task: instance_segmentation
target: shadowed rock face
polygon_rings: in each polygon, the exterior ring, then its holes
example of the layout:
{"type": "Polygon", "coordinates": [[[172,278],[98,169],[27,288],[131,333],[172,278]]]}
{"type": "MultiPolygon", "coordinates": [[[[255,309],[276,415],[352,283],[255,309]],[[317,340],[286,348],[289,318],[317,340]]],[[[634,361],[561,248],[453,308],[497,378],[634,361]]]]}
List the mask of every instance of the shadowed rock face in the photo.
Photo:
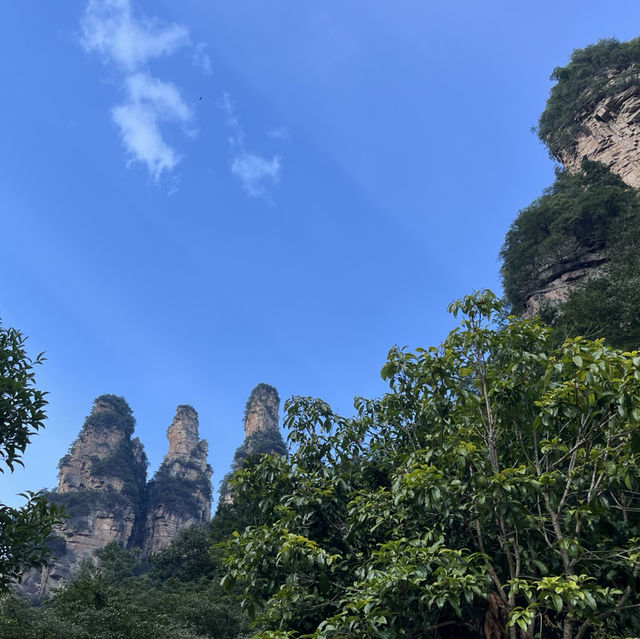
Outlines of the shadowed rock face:
{"type": "Polygon", "coordinates": [[[529,293],[524,303],[523,317],[530,318],[538,314],[543,307],[555,306],[566,300],[571,292],[580,284],[597,275],[601,267],[609,261],[603,250],[586,248],[575,245],[567,247],[562,257],[558,258],[543,265],[538,272],[538,278],[539,288],[529,293]]]}
{"type": "Polygon", "coordinates": [[[131,439],[136,422],[124,398],[104,394],[96,399],[79,435],[68,453],[60,462],[58,491],[48,495],[51,500],[64,505],[70,517],[56,531],[58,538],[53,544],[57,558],[41,573],[34,570],[26,575],[19,590],[29,596],[40,596],[57,587],[72,575],[84,559],[95,559],[97,552],[110,542],[115,542],[124,547],[139,547],[147,554],[159,550],[175,539],[183,528],[207,521],[210,515],[211,469],[206,461],[208,442],[199,439],[197,413],[190,406],[179,406],[175,418],[168,431],[169,451],[153,480],[146,484],[147,459],[141,443],[137,438],[131,439]]]}
{"type": "Polygon", "coordinates": [[[183,528],[203,523],[210,518],[211,490],[210,481],[212,470],[207,461],[208,442],[199,439],[198,418],[196,411],[191,406],[179,406],[173,421],[168,430],[169,449],[161,465],[149,486],[149,499],[144,533],[143,554],[150,554],[162,549],[175,539],[183,528]]]}

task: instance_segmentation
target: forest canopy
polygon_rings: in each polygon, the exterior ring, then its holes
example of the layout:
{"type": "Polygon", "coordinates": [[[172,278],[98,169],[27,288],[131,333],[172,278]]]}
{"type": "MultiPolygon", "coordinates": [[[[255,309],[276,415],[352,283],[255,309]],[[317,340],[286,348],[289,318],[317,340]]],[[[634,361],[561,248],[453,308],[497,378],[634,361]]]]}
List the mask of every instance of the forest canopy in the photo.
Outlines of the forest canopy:
{"type": "Polygon", "coordinates": [[[299,397],[288,403],[286,422],[295,451],[290,458],[268,457],[236,474],[234,494],[238,507],[258,504],[259,523],[234,534],[227,544],[225,585],[242,588],[245,609],[256,618],[257,637],[469,637],[526,635],[563,638],[639,636],[637,578],[640,565],[640,356],[607,348],[602,342],[576,338],[554,348],[548,329],[538,321],[506,317],[502,305],[489,291],[467,297],[450,307],[461,323],[438,349],[392,350],[382,372],[391,389],[379,400],[357,399],[355,418],[340,417],[324,401],[299,397]]]}

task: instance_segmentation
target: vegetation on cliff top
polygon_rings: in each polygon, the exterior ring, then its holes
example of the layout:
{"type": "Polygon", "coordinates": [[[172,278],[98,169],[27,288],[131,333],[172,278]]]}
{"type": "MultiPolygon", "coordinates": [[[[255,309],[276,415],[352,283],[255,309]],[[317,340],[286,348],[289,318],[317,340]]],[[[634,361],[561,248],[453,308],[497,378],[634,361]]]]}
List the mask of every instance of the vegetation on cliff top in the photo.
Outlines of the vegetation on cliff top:
{"type": "MultiPolygon", "coordinates": [[[[252,390],[245,404],[244,417],[246,419],[249,410],[254,402],[255,401],[265,401],[270,396],[274,396],[277,404],[279,405],[280,399],[276,388],[266,383],[258,383],[252,390]]],[[[277,414],[272,413],[272,417],[277,421],[277,414]]]]}
{"type": "MultiPolygon", "coordinates": [[[[572,174],[565,170],[557,170],[555,183],[546,190],[542,196],[520,212],[508,231],[500,254],[503,263],[501,269],[505,294],[515,313],[522,312],[527,296],[545,285],[542,271],[550,266],[573,260],[578,261],[582,252],[597,250],[607,250],[640,231],[640,199],[636,191],[601,164],[585,160],[580,173],[572,174]]],[[[607,251],[608,258],[614,256],[607,251]]]]}
{"type": "Polygon", "coordinates": [[[125,399],[122,397],[111,394],[107,394],[97,397],[94,403],[107,403],[109,406],[108,410],[102,410],[92,413],[86,418],[84,426],[89,427],[111,429],[121,429],[128,438],[133,434],[135,426],[135,419],[131,409],[125,399]]]}
{"type": "Polygon", "coordinates": [[[619,93],[630,86],[637,85],[639,80],[640,48],[640,37],[624,43],[612,38],[601,40],[597,43],[574,51],[568,66],[555,68],[550,77],[557,83],[552,87],[545,109],[540,117],[538,125],[538,135],[547,146],[553,156],[558,157],[560,151],[566,148],[570,149],[575,145],[577,137],[583,132],[582,117],[598,103],[608,97],[619,93]]]}
{"type": "Polygon", "coordinates": [[[204,500],[208,505],[211,501],[212,491],[211,482],[206,476],[201,474],[201,468],[195,464],[191,465],[186,461],[180,461],[180,470],[191,467],[199,476],[196,480],[181,474],[174,475],[170,466],[163,463],[148,484],[148,509],[152,510],[162,504],[170,512],[185,518],[192,518],[201,521],[204,500]]]}

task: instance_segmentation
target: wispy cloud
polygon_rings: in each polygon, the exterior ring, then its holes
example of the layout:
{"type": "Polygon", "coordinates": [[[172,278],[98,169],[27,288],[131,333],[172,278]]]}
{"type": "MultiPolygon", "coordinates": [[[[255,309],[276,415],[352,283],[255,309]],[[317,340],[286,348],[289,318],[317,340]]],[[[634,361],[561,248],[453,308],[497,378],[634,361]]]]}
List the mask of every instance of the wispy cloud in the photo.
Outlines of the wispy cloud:
{"type": "Polygon", "coordinates": [[[248,151],[245,145],[246,136],[235,109],[235,105],[226,92],[219,101],[218,105],[225,115],[227,127],[230,129],[229,144],[233,154],[231,165],[231,171],[240,181],[245,192],[252,197],[266,196],[269,187],[277,184],[280,180],[282,164],[280,156],[276,155],[269,159],[257,153],[248,151]]]}
{"type": "Polygon", "coordinates": [[[191,59],[193,64],[198,67],[207,74],[211,74],[212,72],[211,60],[206,52],[206,43],[198,43],[192,48],[191,59]]]}
{"type": "Polygon", "coordinates": [[[118,105],[112,109],[112,118],[120,130],[121,139],[129,157],[129,162],[139,162],[145,164],[149,172],[156,181],[164,171],[172,171],[181,159],[176,151],[164,141],[159,126],[160,122],[167,121],[188,124],[192,117],[191,110],[187,107],[175,85],[169,82],[165,82],[143,73],[138,73],[127,78],[126,83],[127,99],[125,103],[118,105]]]}
{"type": "Polygon", "coordinates": [[[290,141],[291,137],[287,128],[283,126],[279,126],[267,130],[266,134],[269,138],[286,142],[290,141]]]}
{"type": "Polygon", "coordinates": [[[270,160],[255,154],[243,151],[234,157],[231,167],[231,172],[240,179],[244,189],[248,195],[253,197],[265,195],[267,191],[268,186],[279,183],[280,178],[281,164],[281,160],[280,156],[275,156],[270,160]]]}
{"type": "Polygon", "coordinates": [[[130,0],[90,0],[86,8],[81,25],[81,42],[86,50],[99,52],[107,62],[115,62],[127,72],[135,71],[152,59],[165,55],[170,55],[179,49],[191,45],[188,30],[184,26],[176,24],[163,25],[157,19],[142,17],[134,19],[130,0]]]}
{"type": "Polygon", "coordinates": [[[162,123],[178,124],[187,135],[194,132],[192,124],[193,114],[181,95],[179,88],[172,82],[160,80],[148,71],[147,66],[150,61],[165,56],[169,56],[184,48],[190,53],[192,62],[206,72],[210,72],[211,65],[203,44],[194,45],[185,26],[175,23],[162,23],[158,19],[134,15],[131,0],[89,0],[81,21],[80,43],[88,53],[99,53],[104,64],[114,64],[122,74],[122,88],[125,100],[111,109],[112,118],[117,127],[130,164],[139,163],[144,164],[156,183],[163,173],[174,171],[182,156],[166,142],[160,127],[162,123]]]}

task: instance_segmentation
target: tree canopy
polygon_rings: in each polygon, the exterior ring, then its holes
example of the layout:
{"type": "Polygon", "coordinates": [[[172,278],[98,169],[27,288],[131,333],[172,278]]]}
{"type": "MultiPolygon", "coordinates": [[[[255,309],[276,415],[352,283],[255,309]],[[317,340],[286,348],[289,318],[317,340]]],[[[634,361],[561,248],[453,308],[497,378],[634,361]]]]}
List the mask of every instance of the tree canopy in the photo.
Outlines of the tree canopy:
{"type": "MultiPolygon", "coordinates": [[[[23,465],[22,456],[33,435],[44,427],[46,401],[44,392],[36,388],[34,367],[44,362],[42,353],[33,359],[27,353],[25,346],[26,339],[21,332],[13,328],[3,328],[0,323],[0,472],[4,472],[3,464],[12,472],[16,464],[23,465]]],[[[25,570],[45,565],[48,554],[47,542],[50,538],[53,526],[60,521],[60,509],[46,500],[41,493],[25,492],[26,504],[20,508],[13,508],[0,503],[0,594],[6,591],[12,582],[20,579],[25,570]]]]}
{"type": "Polygon", "coordinates": [[[256,617],[256,637],[492,637],[605,638],[639,635],[637,580],[640,563],[640,355],[607,348],[603,342],[576,338],[554,348],[549,331],[539,321],[506,317],[501,303],[488,291],[464,298],[450,307],[461,323],[440,346],[415,351],[393,348],[381,373],[391,388],[380,400],[357,399],[355,418],[340,417],[324,401],[301,397],[288,402],[286,422],[295,451],[290,457],[264,457],[259,464],[239,471],[234,479],[236,504],[254,503],[260,522],[234,534],[227,545],[225,585],[243,588],[245,608],[256,617]]]}

